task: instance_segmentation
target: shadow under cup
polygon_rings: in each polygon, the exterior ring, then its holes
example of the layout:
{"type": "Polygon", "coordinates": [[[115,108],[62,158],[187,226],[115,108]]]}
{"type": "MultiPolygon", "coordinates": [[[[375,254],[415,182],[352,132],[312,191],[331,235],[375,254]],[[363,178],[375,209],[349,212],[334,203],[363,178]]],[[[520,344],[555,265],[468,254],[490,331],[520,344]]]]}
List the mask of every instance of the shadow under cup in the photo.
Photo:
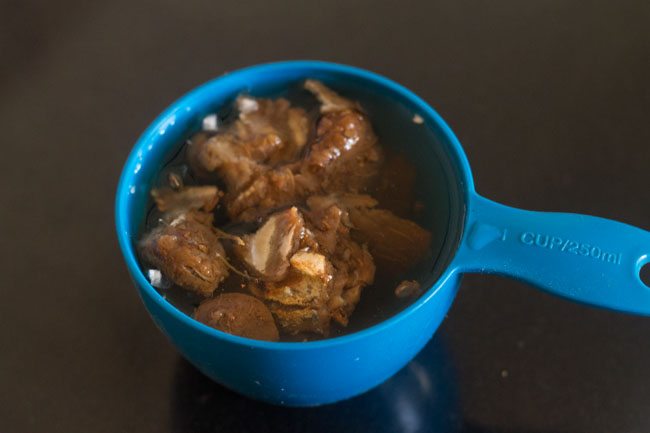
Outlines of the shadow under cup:
{"type": "Polygon", "coordinates": [[[152,123],[137,142],[123,169],[116,200],[116,221],[119,242],[130,273],[147,309],[158,326],[185,357],[207,376],[227,387],[250,397],[278,404],[300,406],[323,404],[353,396],[378,385],[403,367],[428,341],[445,315],[457,290],[460,276],[447,270],[462,237],[468,191],[472,183],[462,149],[446,124],[425,102],[403,87],[378,75],[352,67],[327,63],[297,61],[256,66],[231,73],[204,84],[174,103],[152,123]],[[199,130],[202,117],[226,107],[242,92],[261,97],[279,95],[308,78],[318,79],[342,94],[360,101],[370,118],[383,146],[400,150],[416,167],[416,198],[425,205],[416,222],[432,232],[432,262],[425,271],[424,286],[430,288],[422,297],[395,315],[363,330],[339,337],[306,343],[275,343],[253,340],[226,334],[195,321],[168,302],[150,285],[137,262],[134,245],[143,229],[148,208],[150,188],[162,169],[178,151],[179,144],[199,130]]]}

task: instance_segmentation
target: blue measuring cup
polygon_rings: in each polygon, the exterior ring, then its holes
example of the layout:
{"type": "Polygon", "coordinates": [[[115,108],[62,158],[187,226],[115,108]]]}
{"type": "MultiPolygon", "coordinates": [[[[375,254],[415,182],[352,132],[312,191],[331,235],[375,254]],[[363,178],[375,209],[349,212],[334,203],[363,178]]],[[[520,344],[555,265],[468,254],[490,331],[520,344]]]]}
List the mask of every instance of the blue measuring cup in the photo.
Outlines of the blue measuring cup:
{"type": "Polygon", "coordinates": [[[119,243],[130,274],[148,311],[157,325],[186,359],[206,375],[226,387],[253,398],[281,405],[308,406],[333,402],[359,394],[383,382],[410,361],[429,340],[446,314],[456,293],[463,274],[472,272],[498,274],[524,281],[547,292],[575,301],[630,313],[650,314],[650,289],[641,281],[640,270],[650,259],[650,232],[621,223],[586,215],[526,211],[498,204],[478,195],[474,187],[470,168],[460,143],[440,116],[425,102],[406,88],[377,74],[349,66],[313,61],[291,61],[255,66],[227,74],[197,88],[175,102],[154,121],[138,140],[123,169],[116,195],[116,226],[119,243]],[[374,124],[380,128],[397,115],[417,115],[424,121],[398,130],[385,129],[385,135],[399,134],[402,148],[418,166],[418,171],[430,174],[422,189],[425,199],[435,201],[436,206],[426,206],[439,256],[431,266],[428,290],[417,301],[397,314],[375,325],[349,335],[313,342],[270,342],[247,339],[218,331],[194,320],[179,310],[150,285],[136,259],[135,244],[144,222],[152,182],[183,139],[197,129],[201,118],[227,104],[242,91],[257,95],[274,94],[307,78],[318,79],[345,94],[364,95],[374,124]]]}

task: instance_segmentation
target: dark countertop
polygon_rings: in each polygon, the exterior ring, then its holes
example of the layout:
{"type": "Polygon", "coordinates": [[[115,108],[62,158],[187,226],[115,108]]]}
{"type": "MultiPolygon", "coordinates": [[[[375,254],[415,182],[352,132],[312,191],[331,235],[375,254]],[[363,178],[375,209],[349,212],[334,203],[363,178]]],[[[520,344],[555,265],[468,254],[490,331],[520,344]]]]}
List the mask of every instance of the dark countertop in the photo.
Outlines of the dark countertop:
{"type": "Polygon", "coordinates": [[[167,104],[196,85],[229,70],[266,61],[297,58],[314,58],[353,64],[382,73],[406,85],[432,104],[449,123],[466,149],[480,194],[517,207],[596,214],[650,229],[650,88],[650,5],[647,1],[589,2],[575,0],[400,2],[246,2],[113,1],[105,3],[78,1],[0,1],[0,120],[3,148],[1,166],[0,325],[0,432],[188,432],[341,431],[594,433],[650,432],[650,320],[572,304],[504,278],[468,275],[448,316],[427,348],[396,377],[363,396],[335,405],[312,409],[277,408],[246,400],[208,381],[179,356],[148,318],[122,264],[113,227],[113,199],[119,170],[138,135],[167,104]]]}

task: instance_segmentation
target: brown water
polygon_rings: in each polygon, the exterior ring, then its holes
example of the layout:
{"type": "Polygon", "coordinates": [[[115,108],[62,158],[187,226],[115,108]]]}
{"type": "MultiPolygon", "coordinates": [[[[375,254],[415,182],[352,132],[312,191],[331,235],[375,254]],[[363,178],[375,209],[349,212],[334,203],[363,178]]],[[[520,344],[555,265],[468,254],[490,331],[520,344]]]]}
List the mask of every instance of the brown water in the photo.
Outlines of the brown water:
{"type": "MultiPolygon", "coordinates": [[[[404,143],[403,140],[421,134],[426,127],[413,121],[413,113],[396,110],[391,117],[383,110],[376,110],[377,102],[367,95],[351,95],[347,92],[346,96],[359,100],[368,114],[385,156],[385,161],[375,184],[364,191],[377,199],[381,208],[388,209],[398,216],[415,221],[433,234],[430,249],[419,263],[414,263],[412,269],[406,272],[398,273],[377,266],[374,283],[364,288],[360,300],[345,329],[333,323],[331,337],[353,332],[371,326],[388,318],[412,303],[417,298],[399,299],[394,294],[395,287],[403,280],[418,280],[424,293],[441,272],[435,265],[444,241],[446,226],[449,215],[445,194],[444,176],[441,168],[417,162],[423,143],[404,143]]],[[[167,186],[169,173],[179,175],[185,185],[205,184],[192,174],[185,160],[187,141],[178,145],[178,151],[163,168],[153,187],[167,186]]],[[[166,289],[158,289],[163,296],[180,310],[190,316],[203,298],[173,285],[166,289]]],[[[306,108],[314,119],[318,116],[317,106],[313,98],[304,91],[293,89],[283,95],[294,104],[306,108]]],[[[234,291],[245,292],[243,278],[231,272],[229,277],[220,285],[215,294],[234,291]]],[[[151,202],[144,230],[148,231],[159,223],[160,213],[151,202]]],[[[215,210],[215,225],[221,227],[229,222],[221,203],[215,210]]],[[[231,107],[225,107],[218,113],[220,125],[227,124],[233,116],[231,107]]],[[[291,341],[291,337],[282,336],[282,340],[291,341]]],[[[310,340],[319,338],[310,336],[310,340]]]]}

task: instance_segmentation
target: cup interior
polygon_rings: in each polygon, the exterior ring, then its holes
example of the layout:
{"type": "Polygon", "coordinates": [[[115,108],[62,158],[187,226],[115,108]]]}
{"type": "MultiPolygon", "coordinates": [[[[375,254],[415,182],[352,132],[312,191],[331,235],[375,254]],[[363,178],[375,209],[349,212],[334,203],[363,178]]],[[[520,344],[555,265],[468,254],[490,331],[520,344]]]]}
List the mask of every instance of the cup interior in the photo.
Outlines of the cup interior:
{"type": "MultiPolygon", "coordinates": [[[[256,66],[228,74],[202,85],[174,103],[152,123],[137,142],[124,168],[117,193],[116,214],[118,237],[130,271],[146,280],[135,253],[135,245],[144,226],[147,213],[150,206],[149,192],[159,173],[177,154],[184,141],[200,129],[201,119],[207,114],[225,110],[239,93],[246,93],[259,97],[272,97],[282,94],[289,88],[294,88],[307,78],[319,79],[338,92],[360,101],[370,118],[382,145],[403,153],[416,169],[416,198],[425,205],[416,222],[432,232],[434,254],[423,273],[423,285],[430,289],[447,271],[461,240],[469,191],[473,188],[469,167],[461,147],[451,130],[432,108],[409,90],[379,75],[348,66],[319,62],[305,62],[297,61],[256,66]]],[[[161,296],[147,283],[144,289],[151,292],[152,296],[161,296]]],[[[374,323],[359,323],[359,330],[374,323]]],[[[407,309],[427,298],[426,294],[407,309]]]]}

